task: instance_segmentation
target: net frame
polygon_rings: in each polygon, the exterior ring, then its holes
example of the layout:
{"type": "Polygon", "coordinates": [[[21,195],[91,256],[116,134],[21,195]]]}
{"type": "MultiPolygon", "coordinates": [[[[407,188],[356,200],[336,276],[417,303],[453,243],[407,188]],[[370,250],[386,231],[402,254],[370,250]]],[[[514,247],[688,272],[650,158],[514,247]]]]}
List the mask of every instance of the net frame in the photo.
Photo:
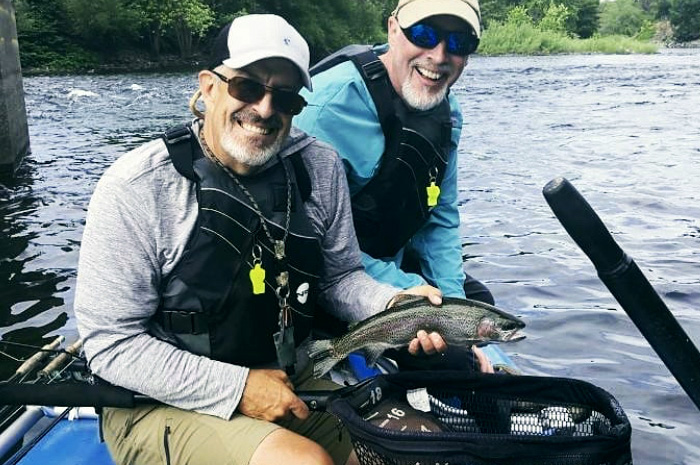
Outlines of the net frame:
{"type": "MultiPolygon", "coordinates": [[[[378,376],[330,401],[327,410],[339,418],[347,428],[361,464],[422,465],[428,464],[503,465],[631,465],[631,425],[621,406],[610,393],[588,382],[566,378],[474,374],[460,371],[405,372],[378,376]],[[364,420],[363,413],[389,399],[405,398],[406,390],[424,388],[435,393],[468,394],[478,402],[484,402],[484,415],[495,420],[494,427],[434,432],[387,430],[364,420]],[[590,416],[597,415],[602,427],[578,434],[574,430],[563,428],[539,432],[525,429],[518,431],[502,427],[506,423],[511,426],[515,414],[503,405],[529,405],[536,408],[580,409],[591,412],[590,416]]],[[[561,420],[556,424],[565,425],[567,421],[561,420]]]]}

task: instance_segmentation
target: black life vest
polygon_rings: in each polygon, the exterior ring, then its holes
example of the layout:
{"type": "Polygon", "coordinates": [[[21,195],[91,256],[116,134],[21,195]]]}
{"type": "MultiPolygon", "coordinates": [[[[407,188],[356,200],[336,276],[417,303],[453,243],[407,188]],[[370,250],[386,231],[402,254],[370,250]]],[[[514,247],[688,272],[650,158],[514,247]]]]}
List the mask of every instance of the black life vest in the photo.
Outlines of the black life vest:
{"type": "Polygon", "coordinates": [[[244,366],[253,366],[275,362],[277,358],[272,335],[279,330],[278,320],[280,310],[275,291],[275,277],[285,268],[289,273],[290,296],[288,302],[292,309],[295,341],[297,347],[310,333],[322,261],[320,245],[303,207],[311,192],[310,180],[299,151],[314,140],[306,136],[296,142],[295,152],[261,173],[239,178],[259,204],[273,238],[282,239],[286,219],[287,187],[282,162],[286,164],[292,186],[292,209],[286,247],[286,259],[282,264],[273,257],[273,249],[261,225],[261,220],[246,197],[225,172],[204,155],[191,127],[187,125],[169,130],[163,137],[174,165],[179,173],[196,182],[198,205],[198,218],[181,260],[163,282],[161,303],[156,318],[183,349],[221,361],[244,366]],[[264,294],[254,295],[249,273],[253,266],[252,251],[255,243],[262,246],[262,265],[266,272],[264,294]]]}
{"type": "Polygon", "coordinates": [[[377,173],[366,185],[351,197],[354,224],[361,250],[376,258],[393,257],[428,220],[432,208],[428,204],[427,188],[433,180],[437,186],[441,185],[447,165],[450,148],[452,126],[449,103],[447,99],[431,110],[419,111],[408,107],[400,96],[395,92],[382,62],[370,46],[362,45],[350,45],[334,53],[312,67],[311,74],[315,75],[350,59],[359,71],[377,108],[379,119],[385,139],[385,147],[377,173]]]}

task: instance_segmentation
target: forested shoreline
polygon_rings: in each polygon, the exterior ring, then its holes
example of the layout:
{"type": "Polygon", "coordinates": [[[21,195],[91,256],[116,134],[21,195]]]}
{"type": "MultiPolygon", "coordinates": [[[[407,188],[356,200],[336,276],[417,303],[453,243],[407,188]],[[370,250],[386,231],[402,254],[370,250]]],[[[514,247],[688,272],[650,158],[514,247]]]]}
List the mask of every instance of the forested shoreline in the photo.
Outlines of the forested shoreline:
{"type": "MultiPolygon", "coordinates": [[[[220,27],[237,16],[250,13],[274,13],[283,16],[300,31],[310,43],[313,62],[348,43],[376,43],[385,41],[387,19],[395,6],[395,0],[14,0],[22,67],[25,73],[139,71],[200,68],[207,58],[202,55],[220,27]]],[[[596,0],[481,0],[484,33],[478,53],[485,55],[575,53],[655,53],[660,45],[689,42],[700,38],[700,0],[620,0],[600,2],[596,0]]]]}

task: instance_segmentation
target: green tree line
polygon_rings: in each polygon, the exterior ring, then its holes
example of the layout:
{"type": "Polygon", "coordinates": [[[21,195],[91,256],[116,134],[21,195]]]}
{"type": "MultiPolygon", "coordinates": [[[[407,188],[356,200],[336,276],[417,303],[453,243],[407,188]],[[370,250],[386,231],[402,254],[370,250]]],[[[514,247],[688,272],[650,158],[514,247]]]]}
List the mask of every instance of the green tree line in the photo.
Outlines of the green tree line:
{"type": "MultiPolygon", "coordinates": [[[[24,68],[55,70],[83,69],[117,60],[121,57],[147,56],[154,61],[165,55],[178,55],[183,59],[199,56],[222,26],[237,16],[252,13],[274,13],[283,16],[302,33],[309,43],[314,61],[348,43],[374,43],[385,41],[386,21],[397,0],[14,0],[22,64],[24,68]]],[[[515,34],[526,24],[561,38],[586,39],[601,36],[620,35],[647,40],[662,33],[663,39],[681,42],[700,39],[700,0],[617,0],[613,1],[585,0],[482,0],[481,7],[486,31],[484,41],[503,40],[502,34],[515,34]]],[[[501,50],[503,44],[482,43],[481,51],[501,50]]],[[[525,37],[508,37],[505,43],[517,43],[525,37]]]]}

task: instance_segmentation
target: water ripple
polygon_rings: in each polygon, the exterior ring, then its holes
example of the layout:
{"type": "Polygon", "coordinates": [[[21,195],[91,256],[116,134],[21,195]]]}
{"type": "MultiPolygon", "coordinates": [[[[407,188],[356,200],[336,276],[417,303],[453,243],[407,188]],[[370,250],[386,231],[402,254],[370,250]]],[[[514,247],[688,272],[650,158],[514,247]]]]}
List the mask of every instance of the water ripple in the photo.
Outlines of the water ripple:
{"type": "MultiPolygon", "coordinates": [[[[682,49],[649,56],[474,57],[452,92],[463,105],[465,120],[459,152],[459,206],[463,252],[467,271],[490,286],[499,305],[527,321],[527,339],[504,347],[525,373],[546,376],[567,376],[588,380],[615,394],[633,423],[633,452],[636,465],[700,463],[696,409],[598,278],[592,265],[561,227],[541,195],[542,186],[557,176],[566,176],[594,207],[622,247],[631,255],[695,342],[700,343],[700,212],[698,181],[700,174],[700,53],[682,49]]],[[[153,138],[173,124],[190,119],[187,103],[197,83],[194,74],[32,77],[24,78],[32,152],[10,186],[0,186],[0,322],[2,338],[42,344],[57,332],[72,340],[77,336],[72,307],[79,247],[89,197],[103,171],[125,151],[153,138]]],[[[14,367],[0,360],[0,377],[14,367]]]]}

